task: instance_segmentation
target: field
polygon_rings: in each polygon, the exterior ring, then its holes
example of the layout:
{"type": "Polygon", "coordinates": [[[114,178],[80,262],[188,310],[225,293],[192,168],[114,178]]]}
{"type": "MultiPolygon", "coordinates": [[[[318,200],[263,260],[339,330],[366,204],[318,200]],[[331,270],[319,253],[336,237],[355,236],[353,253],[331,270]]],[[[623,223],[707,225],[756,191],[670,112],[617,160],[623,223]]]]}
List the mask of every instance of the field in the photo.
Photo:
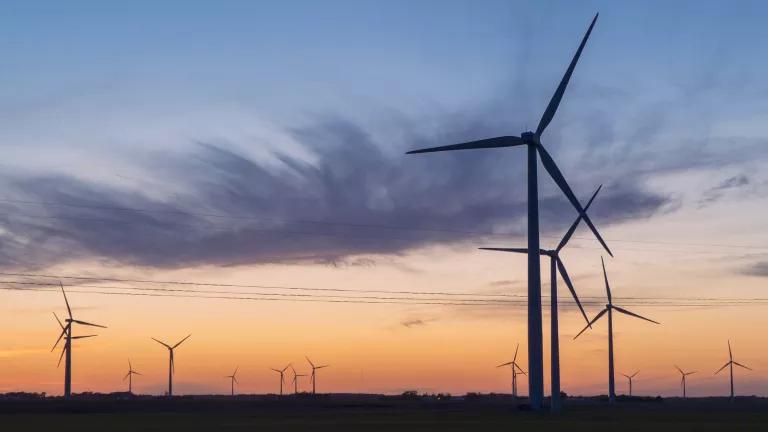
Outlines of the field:
{"type": "Polygon", "coordinates": [[[153,399],[137,400],[100,400],[67,402],[59,400],[29,401],[0,401],[0,423],[3,431],[53,430],[58,431],[289,431],[473,431],[653,431],[749,431],[768,430],[768,401],[756,398],[743,398],[733,403],[719,398],[681,400],[677,399],[624,401],[612,406],[593,399],[571,400],[563,413],[556,415],[526,411],[509,400],[451,401],[409,401],[381,399],[270,400],[242,398],[234,399],[197,397],[172,400],[153,399]]]}

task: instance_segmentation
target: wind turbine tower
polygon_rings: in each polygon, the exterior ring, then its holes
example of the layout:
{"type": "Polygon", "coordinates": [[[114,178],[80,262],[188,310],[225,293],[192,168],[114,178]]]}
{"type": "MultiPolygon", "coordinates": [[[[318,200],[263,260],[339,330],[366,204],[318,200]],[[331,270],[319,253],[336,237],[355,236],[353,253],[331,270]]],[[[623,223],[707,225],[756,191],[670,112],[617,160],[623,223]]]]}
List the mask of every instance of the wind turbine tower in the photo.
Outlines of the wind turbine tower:
{"type": "Polygon", "coordinates": [[[68,302],[67,296],[62,283],[60,281],[60,286],[62,291],[67,309],[68,316],[65,320],[65,325],[54,312],[54,315],[62,331],[51,350],[52,353],[56,348],[61,340],[65,340],[64,345],[58,363],[57,367],[61,365],[62,358],[65,358],[65,367],[64,398],[71,398],[72,357],[72,341],[78,339],[89,338],[97,335],[91,335],[73,336],[72,332],[73,324],[78,324],[82,325],[103,328],[107,328],[104,326],[74,319],[71,308],[68,302]]]}
{"type": "Polygon", "coordinates": [[[614,403],[616,398],[615,391],[613,335],[613,311],[617,312],[647,321],[657,324],[659,323],[629,311],[613,304],[611,292],[603,259],[601,256],[601,260],[608,302],[603,310],[602,310],[589,322],[587,326],[578,333],[573,339],[576,339],[604,315],[607,313],[608,317],[608,360],[609,366],[608,370],[609,392],[609,403],[614,403]]]}
{"type": "Polygon", "coordinates": [[[311,366],[312,371],[311,372],[312,394],[316,394],[316,375],[317,377],[316,371],[320,369],[328,367],[330,365],[327,365],[315,366],[313,362],[307,357],[305,357],[311,366]]]}
{"type": "Polygon", "coordinates": [[[675,367],[679,372],[681,375],[681,379],[682,397],[686,399],[686,377],[695,373],[697,372],[695,371],[689,372],[685,372],[680,368],[676,365],[675,366],[675,367]]]}
{"type": "Polygon", "coordinates": [[[231,382],[231,396],[233,396],[235,395],[234,390],[235,383],[237,383],[236,374],[239,368],[240,367],[236,367],[236,368],[232,375],[228,376],[225,377],[228,378],[229,378],[231,382]]]}
{"type": "Polygon", "coordinates": [[[128,359],[129,368],[127,374],[124,376],[123,381],[128,380],[129,387],[128,392],[132,394],[132,376],[135,375],[142,375],[142,374],[132,369],[132,367],[130,359],[128,359]]]}
{"type": "Polygon", "coordinates": [[[519,372],[520,373],[526,376],[526,372],[517,364],[516,360],[518,352],[519,346],[519,342],[516,347],[515,353],[512,361],[498,365],[497,368],[499,367],[510,366],[512,373],[512,395],[515,400],[518,396],[517,376],[519,372]]]}
{"type": "Polygon", "coordinates": [[[727,367],[729,367],[730,381],[730,399],[732,402],[735,400],[734,387],[734,383],[733,366],[735,365],[740,367],[751,371],[752,369],[744,365],[734,361],[731,348],[730,341],[728,341],[729,361],[714,374],[718,374],[727,367]]]}
{"type": "Polygon", "coordinates": [[[174,345],[171,346],[153,337],[151,338],[168,349],[169,353],[169,360],[168,383],[168,389],[167,394],[169,397],[173,396],[173,376],[175,373],[174,350],[189,338],[192,335],[190,334],[174,345]]]}
{"type": "Polygon", "coordinates": [[[539,253],[540,248],[539,239],[538,186],[538,161],[540,157],[543,166],[610,255],[610,251],[582,207],[565,178],[549,153],[542,144],[541,137],[547,127],[553,119],[558,108],[577,63],[598,18],[597,13],[589,26],[565,73],[542,115],[535,132],[529,131],[517,136],[503,136],[458,144],[414,150],[407,154],[473,149],[483,149],[522,146],[527,146],[527,157],[528,245],[528,339],[529,395],[532,409],[542,409],[544,394],[542,310],[539,253]]]}

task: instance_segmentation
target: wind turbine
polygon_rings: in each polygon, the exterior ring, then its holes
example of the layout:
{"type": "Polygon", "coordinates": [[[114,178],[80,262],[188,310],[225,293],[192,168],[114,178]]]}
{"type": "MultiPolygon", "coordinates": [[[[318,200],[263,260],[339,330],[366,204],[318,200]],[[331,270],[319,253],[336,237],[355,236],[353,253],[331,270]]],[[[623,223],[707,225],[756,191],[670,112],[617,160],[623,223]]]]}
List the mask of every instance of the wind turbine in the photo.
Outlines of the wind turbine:
{"type": "Polygon", "coordinates": [[[714,374],[717,374],[727,367],[729,367],[730,377],[730,400],[733,401],[735,400],[734,392],[733,364],[735,365],[751,371],[752,369],[746,366],[734,361],[730,344],[730,341],[728,341],[729,361],[714,374]]]}
{"type": "MultiPolygon", "coordinates": [[[[539,254],[550,257],[551,317],[551,389],[551,411],[559,411],[561,405],[560,386],[559,341],[558,306],[557,279],[558,270],[569,289],[587,324],[589,321],[576,293],[566,269],[559,255],[560,251],[566,246],[582,219],[580,214],[570,227],[556,248],[552,250],[546,250],[540,249],[539,254]]],[[[479,248],[485,250],[519,253],[528,254],[528,248],[479,248]]],[[[601,184],[594,193],[584,208],[586,212],[601,189],[601,184]]]]}
{"type": "Polygon", "coordinates": [[[686,399],[686,377],[695,373],[697,372],[695,371],[689,372],[685,372],[680,368],[676,365],[675,364],[675,368],[680,372],[681,376],[682,397],[686,399]]]}
{"type": "Polygon", "coordinates": [[[638,371],[631,375],[621,374],[628,379],[629,387],[629,395],[631,398],[632,394],[632,386],[633,382],[632,379],[640,372],[638,371]]]}
{"type": "Polygon", "coordinates": [[[73,324],[78,324],[82,325],[103,328],[107,328],[104,326],[74,319],[71,308],[68,302],[67,296],[62,283],[60,281],[60,286],[62,291],[67,309],[68,317],[63,321],[67,324],[65,326],[55,313],[53,313],[62,331],[51,350],[52,353],[64,337],[65,341],[57,366],[59,367],[63,358],[65,357],[65,374],[64,395],[67,399],[71,397],[72,356],[72,340],[94,337],[95,335],[72,336],[72,332],[73,324]]]}
{"type": "Polygon", "coordinates": [[[451,145],[421,149],[408,152],[408,154],[471,149],[480,149],[523,146],[527,146],[528,192],[528,327],[529,385],[529,394],[532,408],[540,409],[543,403],[544,390],[543,363],[543,345],[539,251],[539,229],[537,161],[539,156],[544,167],[573,206],[583,218],[608,253],[612,254],[579,202],[555,162],[541,142],[541,136],[554,117],[579,58],[598,18],[596,13],[577,50],[541,118],[535,132],[527,131],[518,136],[504,136],[451,145]]]}
{"type": "Polygon", "coordinates": [[[280,396],[284,395],[283,394],[283,385],[285,381],[284,378],[284,373],[288,368],[293,366],[290,364],[281,370],[276,369],[272,368],[270,369],[280,374],[280,396]]]}
{"type": "Polygon", "coordinates": [[[235,370],[232,375],[228,376],[226,376],[226,378],[230,378],[231,382],[231,396],[234,396],[234,386],[236,382],[237,384],[236,374],[239,368],[239,365],[235,370]]]}
{"type": "Polygon", "coordinates": [[[327,365],[315,366],[309,358],[305,356],[305,357],[311,366],[312,370],[311,374],[312,390],[312,394],[316,394],[316,370],[328,367],[330,365],[327,365]]]}
{"type": "Polygon", "coordinates": [[[598,313],[588,324],[588,325],[577,334],[574,339],[578,338],[581,334],[589,328],[604,315],[607,313],[608,317],[608,339],[609,371],[609,403],[615,403],[614,361],[613,338],[613,311],[614,311],[654,323],[659,324],[658,322],[641,316],[613,304],[611,293],[603,259],[601,256],[602,267],[603,271],[608,302],[603,310],[598,313]]]}
{"type": "Polygon", "coordinates": [[[296,370],[291,365],[291,368],[293,372],[293,378],[292,382],[294,386],[294,394],[298,394],[298,378],[300,377],[304,377],[307,375],[303,374],[298,374],[296,370]]]}
{"type": "Polygon", "coordinates": [[[128,359],[129,369],[123,380],[124,382],[127,378],[128,379],[129,387],[128,391],[130,392],[128,393],[132,393],[132,376],[135,375],[142,375],[142,374],[138,372],[133,370],[132,367],[130,359],[128,359]]]}
{"type": "Polygon", "coordinates": [[[174,345],[171,346],[153,337],[151,338],[168,349],[169,353],[169,361],[168,384],[168,396],[173,396],[173,376],[175,373],[174,350],[190,337],[192,336],[190,334],[174,345]]]}
{"type": "Polygon", "coordinates": [[[513,398],[517,398],[518,394],[517,393],[517,374],[521,373],[526,376],[526,373],[516,362],[519,346],[518,342],[515,352],[514,356],[512,361],[498,365],[497,368],[499,367],[510,366],[512,373],[512,394],[513,398]]]}

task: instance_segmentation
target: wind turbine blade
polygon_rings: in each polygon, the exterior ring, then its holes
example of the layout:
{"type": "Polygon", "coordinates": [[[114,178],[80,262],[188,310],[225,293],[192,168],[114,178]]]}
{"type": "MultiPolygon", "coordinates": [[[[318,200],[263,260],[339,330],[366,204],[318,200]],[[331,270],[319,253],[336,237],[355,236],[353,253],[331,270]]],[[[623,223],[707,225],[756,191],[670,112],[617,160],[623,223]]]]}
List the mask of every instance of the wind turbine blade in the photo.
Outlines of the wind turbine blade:
{"type": "Polygon", "coordinates": [[[170,362],[172,375],[173,373],[175,376],[175,361],[173,356],[171,355],[170,362]]]}
{"type": "Polygon", "coordinates": [[[743,368],[751,371],[752,369],[744,365],[734,361],[733,364],[743,368]]]}
{"type": "Polygon", "coordinates": [[[691,372],[685,373],[686,377],[688,375],[691,375],[697,373],[697,371],[693,371],[691,372]]]}
{"type": "Polygon", "coordinates": [[[132,367],[131,362],[129,357],[128,359],[129,367],[129,371],[132,371],[132,367]]]}
{"type": "Polygon", "coordinates": [[[55,318],[59,324],[62,330],[65,328],[65,327],[54,311],[53,314],[55,318]]]}
{"type": "Polygon", "coordinates": [[[306,359],[310,364],[313,369],[315,368],[314,362],[313,364],[312,361],[307,357],[309,356],[305,356],[306,359]]]}
{"type": "Polygon", "coordinates": [[[270,369],[278,373],[281,373],[281,371],[277,369],[271,368],[270,369]]]}
{"type": "Polygon", "coordinates": [[[607,298],[610,305],[612,302],[612,298],[608,280],[607,278],[607,274],[604,263],[603,257],[601,255],[601,259],[602,269],[604,274],[604,278],[607,295],[607,298]]]}
{"type": "Polygon", "coordinates": [[[234,376],[231,378],[235,381],[234,382],[239,384],[239,383],[235,376],[234,376]]]}
{"type": "Polygon", "coordinates": [[[595,24],[599,14],[596,14],[593,19],[578,48],[561,81],[551,99],[540,121],[535,134],[539,136],[542,134],[553,118],[557,110],[567,86],[577,63],[595,24]]]}
{"type": "Polygon", "coordinates": [[[514,367],[517,368],[518,372],[524,374],[522,375],[527,375],[525,371],[518,365],[515,363],[514,362],[514,367]]]}
{"type": "Polygon", "coordinates": [[[518,253],[522,253],[527,254],[529,249],[525,248],[499,248],[485,247],[481,247],[480,250],[496,251],[509,252],[518,253]]]}
{"type": "Polygon", "coordinates": [[[72,322],[74,322],[78,324],[89,326],[92,326],[102,328],[106,328],[108,327],[104,326],[87,322],[73,319],[72,322]]]}
{"type": "Polygon", "coordinates": [[[169,345],[153,337],[150,338],[157,342],[169,349],[169,350],[172,349],[169,345]]]}
{"type": "Polygon", "coordinates": [[[542,163],[552,178],[574,207],[579,213],[581,217],[610,256],[614,256],[587,214],[582,207],[556,164],[543,145],[539,143],[537,146],[542,163]]]}
{"type": "Polygon", "coordinates": [[[325,368],[331,366],[329,365],[324,365],[316,367],[316,369],[320,369],[325,368]]]}
{"type": "Polygon", "coordinates": [[[639,372],[639,370],[637,371],[633,374],[631,376],[633,379],[639,372]]]}
{"type": "Polygon", "coordinates": [[[729,358],[731,361],[732,359],[732,352],[731,347],[729,339],[728,341],[729,358]]]}
{"type": "Polygon", "coordinates": [[[131,373],[134,373],[132,374],[143,376],[143,374],[136,371],[132,371],[131,373]]]}
{"type": "Polygon", "coordinates": [[[68,312],[69,318],[72,319],[72,312],[64,289],[63,284],[60,280],[60,285],[65,301],[68,312]]]}
{"type": "Polygon", "coordinates": [[[646,318],[622,308],[616,306],[612,306],[616,311],[644,320],[648,321],[653,323],[660,324],[659,322],[646,318]]]}
{"type": "Polygon", "coordinates": [[[52,346],[51,352],[53,352],[66,333],[67,331],[67,327],[63,328],[56,342],[53,347],[52,346]]]}
{"type": "Polygon", "coordinates": [[[589,320],[581,303],[572,284],[571,280],[564,265],[558,256],[555,257],[556,264],[561,275],[573,297],[581,312],[589,328],[589,320]]]}
{"type": "Polygon", "coordinates": [[[627,375],[622,373],[621,375],[622,375],[627,378],[629,378],[631,377],[627,375]]]}
{"type": "Polygon", "coordinates": [[[588,322],[587,326],[580,331],[573,339],[575,340],[577,338],[585,331],[589,328],[591,328],[592,323],[593,324],[603,316],[608,310],[609,309],[604,309],[598,313],[592,320],[588,322]]]}
{"type": "Polygon", "coordinates": [[[730,361],[725,364],[725,365],[715,372],[715,375],[722,371],[724,369],[732,363],[731,361],[730,361]]]}
{"type": "Polygon", "coordinates": [[[512,362],[506,362],[508,363],[504,363],[497,366],[497,368],[500,367],[509,366],[507,365],[511,365],[514,363],[512,362]]]}
{"type": "Polygon", "coordinates": [[[67,345],[65,344],[61,352],[61,354],[57,364],[57,368],[60,367],[61,362],[63,358],[67,348],[67,345]]]}
{"type": "Polygon", "coordinates": [[[477,149],[496,148],[517,146],[524,144],[522,138],[515,136],[501,136],[503,137],[498,137],[473,141],[457,144],[420,149],[407,152],[406,154],[413,154],[435,152],[449,151],[458,150],[477,149]]]}
{"type": "Polygon", "coordinates": [[[131,372],[130,371],[124,376],[123,381],[125,381],[131,374],[131,372]]]}
{"type": "Polygon", "coordinates": [[[517,361],[516,360],[516,358],[518,354],[519,347],[519,343],[517,343],[515,353],[513,358],[513,362],[517,361]]]}
{"type": "Polygon", "coordinates": [[[239,366],[237,366],[232,376],[235,377],[239,369],[239,366]]]}
{"type": "MultiPolygon", "coordinates": [[[[580,214],[572,224],[556,248],[556,252],[562,250],[569,241],[582,219],[580,214]]],[[[587,212],[593,201],[601,189],[603,185],[599,185],[597,189],[593,194],[587,204],[584,208],[584,211],[587,212]]]]}
{"type": "Polygon", "coordinates": [[[685,375],[685,374],[681,368],[680,368],[676,365],[673,366],[683,375],[685,375]]]}
{"type": "Polygon", "coordinates": [[[180,345],[190,337],[191,337],[191,334],[190,334],[184,338],[171,348],[173,348],[174,349],[180,345]]]}
{"type": "Polygon", "coordinates": [[[82,336],[73,336],[72,339],[80,339],[94,337],[98,335],[84,335],[82,336]]]}

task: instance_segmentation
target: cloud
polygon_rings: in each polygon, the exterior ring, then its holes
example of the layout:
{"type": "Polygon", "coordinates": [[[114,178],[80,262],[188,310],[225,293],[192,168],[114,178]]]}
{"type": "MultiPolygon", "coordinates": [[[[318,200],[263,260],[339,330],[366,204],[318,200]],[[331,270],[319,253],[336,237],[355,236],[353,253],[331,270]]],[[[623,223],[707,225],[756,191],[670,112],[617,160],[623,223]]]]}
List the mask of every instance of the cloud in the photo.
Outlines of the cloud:
{"type": "MultiPolygon", "coordinates": [[[[522,235],[526,212],[522,151],[484,151],[434,155],[404,156],[403,150],[492,135],[501,131],[497,123],[476,115],[454,116],[430,132],[416,127],[413,120],[396,117],[383,123],[400,138],[388,142],[359,124],[341,118],[326,118],[286,132],[307,151],[303,155],[276,151],[271,161],[251,157],[226,142],[202,141],[193,153],[156,155],[143,166],[151,180],[135,190],[64,174],[5,174],[4,200],[0,200],[0,258],[5,267],[44,267],[80,259],[99,259],[109,263],[157,268],[177,268],[204,265],[231,265],[311,262],[332,265],[375,265],[374,255],[397,255],[419,247],[443,244],[457,244],[482,237],[479,233],[522,235]]],[[[653,215],[670,203],[672,198],[647,190],[642,176],[613,176],[622,180],[607,184],[594,207],[593,218],[600,227],[653,215]]],[[[544,233],[562,231],[576,215],[559,190],[542,188],[540,206],[544,233]]],[[[584,200],[595,186],[581,175],[568,179],[584,200]]]]}
{"type": "Polygon", "coordinates": [[[768,261],[760,261],[748,265],[739,269],[738,273],[745,275],[759,277],[768,277],[768,261]]]}
{"type": "Polygon", "coordinates": [[[704,206],[720,199],[726,193],[730,190],[738,189],[748,185],[751,183],[749,177],[743,174],[739,174],[728,178],[724,180],[715,186],[708,189],[703,192],[702,197],[699,202],[699,206],[704,206]]]}

